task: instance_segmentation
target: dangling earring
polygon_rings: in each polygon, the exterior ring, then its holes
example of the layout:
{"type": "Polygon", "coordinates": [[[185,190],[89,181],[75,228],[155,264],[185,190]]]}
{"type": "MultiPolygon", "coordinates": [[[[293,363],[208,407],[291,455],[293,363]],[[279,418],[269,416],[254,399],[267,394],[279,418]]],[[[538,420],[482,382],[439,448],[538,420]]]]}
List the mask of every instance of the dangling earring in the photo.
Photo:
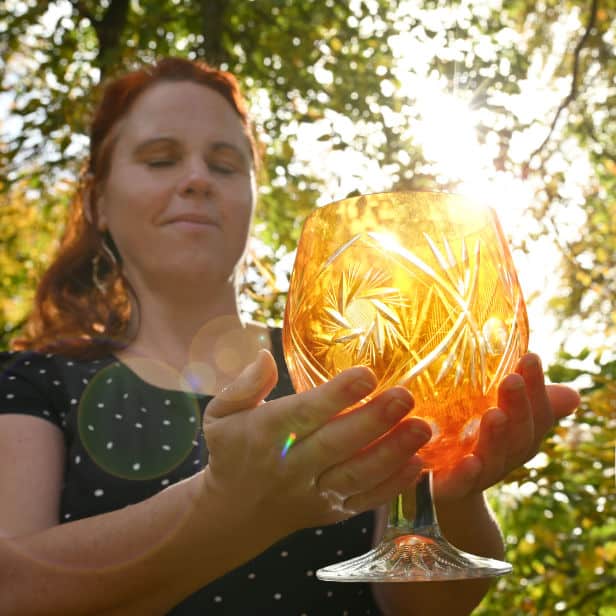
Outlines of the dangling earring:
{"type": "Polygon", "coordinates": [[[92,276],[94,284],[101,294],[106,294],[108,287],[108,282],[104,281],[104,276],[101,276],[101,258],[103,258],[110,263],[110,269],[117,269],[117,258],[107,243],[106,238],[103,238],[101,242],[102,251],[98,252],[92,260],[92,276]]]}

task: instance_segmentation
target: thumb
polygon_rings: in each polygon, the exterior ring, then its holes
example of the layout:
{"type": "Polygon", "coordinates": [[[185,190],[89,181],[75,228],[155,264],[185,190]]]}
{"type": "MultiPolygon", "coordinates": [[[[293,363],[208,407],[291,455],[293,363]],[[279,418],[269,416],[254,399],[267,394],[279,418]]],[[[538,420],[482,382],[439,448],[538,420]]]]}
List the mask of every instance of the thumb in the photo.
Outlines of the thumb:
{"type": "Polygon", "coordinates": [[[244,368],[242,372],[209,403],[206,409],[206,414],[211,418],[219,418],[244,410],[255,407],[270,393],[277,381],[278,375],[276,363],[271,353],[265,349],[261,349],[257,354],[255,361],[244,368]]]}
{"type": "Polygon", "coordinates": [[[573,388],[558,384],[550,384],[545,386],[554,414],[555,419],[560,419],[572,413],[580,404],[580,396],[573,388]]]}

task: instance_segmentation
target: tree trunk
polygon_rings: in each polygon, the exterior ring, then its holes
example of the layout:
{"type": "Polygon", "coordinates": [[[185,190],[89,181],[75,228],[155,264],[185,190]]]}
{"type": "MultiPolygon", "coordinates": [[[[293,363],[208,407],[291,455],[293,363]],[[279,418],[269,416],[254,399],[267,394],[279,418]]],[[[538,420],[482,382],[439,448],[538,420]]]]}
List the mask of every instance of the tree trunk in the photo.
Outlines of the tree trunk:
{"type": "Polygon", "coordinates": [[[213,66],[218,67],[223,63],[228,63],[230,59],[230,55],[224,46],[223,37],[229,0],[200,0],[199,4],[202,22],[202,33],[204,37],[204,41],[199,52],[203,59],[213,66]]]}

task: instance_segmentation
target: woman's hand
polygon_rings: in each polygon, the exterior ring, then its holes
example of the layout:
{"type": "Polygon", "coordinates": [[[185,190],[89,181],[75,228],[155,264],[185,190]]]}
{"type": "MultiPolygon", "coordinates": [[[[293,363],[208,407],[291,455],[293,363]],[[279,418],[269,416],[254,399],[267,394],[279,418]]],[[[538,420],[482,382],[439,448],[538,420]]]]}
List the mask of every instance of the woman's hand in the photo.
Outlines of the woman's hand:
{"type": "Polygon", "coordinates": [[[363,405],[359,402],[374,390],[378,382],[369,368],[357,367],[347,370],[325,384],[303,393],[263,402],[277,380],[276,364],[269,352],[261,350],[256,360],[223,392],[211,401],[206,410],[203,427],[210,457],[205,473],[205,486],[244,509],[248,508],[256,529],[262,524],[286,534],[300,528],[335,522],[386,503],[402,489],[415,481],[422,463],[414,454],[430,437],[430,429],[426,423],[416,418],[402,420],[413,406],[412,397],[406,389],[398,387],[387,390],[363,405]],[[359,405],[351,413],[338,414],[352,405],[359,405]]]}
{"type": "Polygon", "coordinates": [[[500,481],[511,471],[527,462],[539,451],[542,441],[558,420],[573,412],[580,402],[579,395],[573,389],[559,385],[546,385],[539,357],[533,354],[527,354],[519,361],[515,373],[507,376],[500,385],[498,393],[498,406],[490,410],[482,417],[477,444],[474,451],[453,468],[436,474],[434,478],[435,500],[442,502],[453,501],[482,491],[500,481]]]}

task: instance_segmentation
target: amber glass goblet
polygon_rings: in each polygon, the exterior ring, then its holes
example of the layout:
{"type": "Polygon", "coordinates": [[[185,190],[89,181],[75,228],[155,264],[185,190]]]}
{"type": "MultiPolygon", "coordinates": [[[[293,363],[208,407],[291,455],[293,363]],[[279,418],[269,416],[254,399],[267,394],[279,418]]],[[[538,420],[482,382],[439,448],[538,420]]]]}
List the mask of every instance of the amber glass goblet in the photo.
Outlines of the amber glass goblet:
{"type": "Polygon", "coordinates": [[[449,580],[502,575],[512,570],[508,563],[461,552],[441,535],[431,496],[432,474],[449,468],[475,448],[481,416],[496,404],[498,384],[528,347],[528,325],[525,305],[510,252],[494,210],[464,197],[448,193],[400,192],[353,197],[314,210],[305,222],[298,247],[285,313],[283,336],[285,356],[296,391],[304,391],[325,382],[352,365],[366,365],[376,373],[379,382],[373,396],[394,385],[404,385],[414,396],[415,406],[410,414],[426,420],[432,427],[432,439],[418,452],[428,467],[409,495],[400,495],[391,506],[388,525],[382,543],[365,555],[318,570],[320,580],[385,582],[449,580]]]}

